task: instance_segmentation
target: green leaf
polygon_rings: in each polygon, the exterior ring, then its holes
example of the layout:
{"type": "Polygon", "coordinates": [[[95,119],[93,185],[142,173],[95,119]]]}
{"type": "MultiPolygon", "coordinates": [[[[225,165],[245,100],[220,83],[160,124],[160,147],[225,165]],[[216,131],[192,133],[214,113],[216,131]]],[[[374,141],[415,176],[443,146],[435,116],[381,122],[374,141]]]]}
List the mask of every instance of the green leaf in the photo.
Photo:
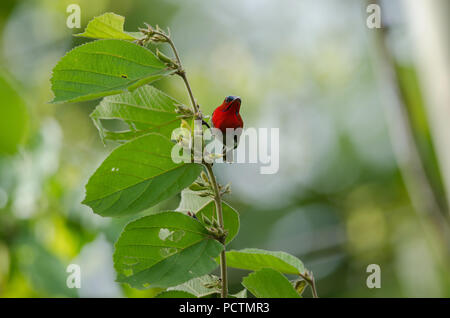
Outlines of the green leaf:
{"type": "Polygon", "coordinates": [[[275,252],[252,248],[246,248],[248,249],[237,250],[233,250],[226,252],[227,262],[228,266],[236,268],[256,271],[265,268],[270,268],[286,274],[295,274],[304,273],[305,269],[303,264],[299,259],[294,256],[284,252],[275,252]]]}
{"type": "Polygon", "coordinates": [[[180,126],[181,121],[175,111],[176,105],[180,103],[152,86],[145,85],[132,92],[128,92],[112,96],[105,97],[90,115],[98,129],[102,139],[106,139],[118,141],[126,141],[151,132],[157,132],[169,138],[171,137],[172,131],[180,126]],[[129,130],[125,131],[115,131],[107,130],[102,124],[102,120],[114,120],[118,119],[124,122],[129,126],[129,130]]]}
{"type": "MultiPolygon", "coordinates": [[[[226,244],[229,244],[237,234],[239,230],[240,221],[239,220],[239,214],[230,206],[226,203],[222,201],[222,209],[224,225],[224,229],[228,231],[228,234],[225,241],[226,244]]],[[[203,216],[206,216],[211,221],[213,217],[217,219],[216,214],[215,202],[212,200],[203,206],[200,210],[196,212],[197,219],[201,222],[203,222],[203,216]]]]}
{"type": "Polygon", "coordinates": [[[55,97],[52,103],[84,101],[121,93],[127,89],[131,91],[144,84],[152,82],[174,72],[167,68],[150,50],[128,41],[107,39],[90,42],[75,48],[66,54],[53,69],[53,75],[51,79],[52,87],[55,97]]]}
{"type": "Polygon", "coordinates": [[[7,76],[0,69],[0,95],[2,99],[0,105],[0,155],[5,154],[12,154],[16,152],[20,144],[24,141],[28,128],[29,117],[25,101],[20,94],[18,89],[15,88],[7,76]]]}
{"type": "Polygon", "coordinates": [[[288,279],[279,272],[272,269],[266,268],[252,273],[243,279],[242,285],[247,288],[250,292],[258,298],[300,298],[300,295],[296,292],[294,288],[291,284],[288,279]]]}
{"type": "Polygon", "coordinates": [[[200,209],[209,202],[211,201],[211,197],[201,197],[196,194],[196,192],[189,189],[184,189],[181,193],[181,200],[178,207],[177,207],[176,211],[185,212],[183,213],[192,212],[194,213],[200,209]]]}
{"type": "Polygon", "coordinates": [[[124,17],[111,12],[109,12],[95,18],[89,22],[84,32],[79,34],[75,34],[74,36],[86,37],[90,38],[103,39],[113,39],[130,40],[134,40],[139,39],[131,34],[124,31],[124,25],[125,19],[124,17]]]}
{"type": "Polygon", "coordinates": [[[136,39],[142,39],[144,36],[142,32],[125,32],[129,35],[136,39]]]}
{"type": "Polygon", "coordinates": [[[229,297],[234,298],[248,298],[247,293],[247,289],[244,288],[244,289],[239,292],[234,294],[230,294],[229,297]]]}
{"type": "Polygon", "coordinates": [[[308,285],[308,284],[304,279],[300,279],[292,282],[291,283],[299,295],[302,295],[304,291],[308,285]]]}
{"type": "Polygon", "coordinates": [[[176,194],[193,182],[201,172],[202,168],[201,164],[187,163],[174,163],[170,156],[171,149],[174,144],[167,138],[159,134],[151,133],[133,140],[116,148],[105,160],[91,177],[86,187],[86,196],[83,203],[91,207],[95,213],[105,216],[121,216],[138,212],[150,207],[176,194]]]}
{"type": "Polygon", "coordinates": [[[214,259],[223,249],[223,245],[211,238],[206,229],[201,223],[191,217],[178,212],[163,212],[141,218],[128,224],[115,245],[114,265],[118,275],[117,281],[130,284],[133,288],[160,287],[165,288],[183,283],[193,278],[207,274],[216,268],[217,264],[214,259]]]}
{"type": "Polygon", "coordinates": [[[160,293],[153,298],[197,298],[196,296],[190,293],[183,291],[173,290],[171,291],[165,291],[160,293]]]}
{"type": "MultiPolygon", "coordinates": [[[[202,218],[203,214],[211,220],[212,220],[213,215],[216,219],[216,213],[215,204],[213,200],[209,197],[201,197],[196,194],[196,192],[188,189],[184,189],[181,193],[181,200],[177,210],[185,213],[190,212],[195,213],[199,221],[203,222],[202,218]]],[[[232,241],[232,240],[238,233],[240,224],[238,211],[236,211],[230,206],[225,202],[222,201],[222,206],[224,222],[224,228],[228,231],[228,235],[226,239],[226,244],[232,241]]]]}
{"type": "Polygon", "coordinates": [[[168,288],[168,290],[173,291],[183,291],[191,293],[199,298],[210,296],[216,294],[220,294],[221,290],[217,286],[208,288],[209,287],[205,287],[209,285],[214,285],[220,279],[214,275],[205,275],[203,276],[194,278],[180,285],[168,288]]]}

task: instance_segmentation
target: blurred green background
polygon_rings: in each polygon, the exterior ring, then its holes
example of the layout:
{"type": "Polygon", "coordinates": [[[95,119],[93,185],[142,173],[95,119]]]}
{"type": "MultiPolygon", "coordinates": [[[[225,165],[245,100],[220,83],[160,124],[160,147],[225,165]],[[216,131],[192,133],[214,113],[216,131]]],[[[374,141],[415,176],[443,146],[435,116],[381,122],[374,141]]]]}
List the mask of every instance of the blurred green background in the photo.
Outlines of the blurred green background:
{"type": "MultiPolygon", "coordinates": [[[[0,5],[0,297],[150,297],[158,290],[138,291],[114,282],[115,274],[112,264],[113,245],[128,218],[112,219],[99,217],[81,203],[87,179],[115,145],[103,145],[89,116],[97,102],[54,105],[48,103],[52,98],[49,80],[52,68],[65,52],[87,40],[70,36],[81,32],[90,19],[105,12],[114,12],[126,17],[125,29],[133,32],[145,22],[170,28],[201,108],[208,115],[228,95],[240,95],[243,101],[241,111],[246,127],[280,127],[280,171],[275,175],[261,175],[257,164],[216,165],[220,183],[232,182],[233,193],[226,198],[241,214],[241,229],[231,248],[253,247],[285,251],[298,256],[315,275],[319,296],[324,297],[450,297],[448,211],[450,158],[447,147],[450,133],[449,85],[449,46],[448,1],[386,1],[381,4],[383,23],[389,32],[382,40],[392,59],[388,65],[395,74],[393,83],[386,81],[377,61],[377,43],[366,23],[366,1],[222,0],[217,1],[133,0],[63,0],[1,0],[0,5]],[[408,160],[410,153],[401,138],[402,120],[407,122],[424,169],[425,183],[408,160]],[[82,289],[66,288],[66,267],[72,263],[81,265],[82,289]],[[381,289],[369,289],[366,285],[366,266],[377,263],[381,268],[381,289]],[[66,28],[67,5],[80,4],[82,29],[66,28]],[[399,87],[404,116],[392,116],[397,97],[387,94],[394,83],[399,87]],[[434,206],[426,205],[430,196],[434,206]]],[[[188,100],[181,79],[158,81],[157,86],[187,104],[188,100]]],[[[230,270],[230,291],[238,292],[244,271],[230,270]]],[[[151,210],[176,208],[180,198],[174,197],[151,210]]]]}

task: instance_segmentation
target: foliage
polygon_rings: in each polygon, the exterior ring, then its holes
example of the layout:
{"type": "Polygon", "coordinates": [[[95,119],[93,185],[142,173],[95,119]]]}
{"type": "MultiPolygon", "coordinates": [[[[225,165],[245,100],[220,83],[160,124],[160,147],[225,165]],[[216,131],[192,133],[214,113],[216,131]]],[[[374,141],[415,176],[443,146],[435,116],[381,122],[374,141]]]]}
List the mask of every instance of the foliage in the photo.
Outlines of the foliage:
{"type": "Polygon", "coordinates": [[[282,273],[298,275],[303,274],[305,270],[302,262],[297,258],[285,252],[275,252],[252,248],[249,248],[238,251],[231,251],[227,252],[228,266],[254,271],[269,267],[277,270],[282,273]]]}
{"type": "Polygon", "coordinates": [[[90,206],[94,212],[103,216],[119,216],[139,212],[156,204],[169,197],[173,196],[192,183],[200,173],[202,167],[195,163],[183,164],[185,163],[175,164],[169,155],[173,144],[165,137],[157,133],[148,133],[120,146],[111,153],[92,176],[86,186],[86,197],[83,203],[90,206]]]}
{"type": "Polygon", "coordinates": [[[136,88],[159,79],[163,76],[169,75],[172,71],[166,69],[165,65],[149,50],[136,44],[126,41],[114,39],[106,39],[91,42],[77,47],[65,55],[55,67],[51,79],[53,91],[55,95],[53,103],[83,101],[120,93],[127,89],[131,91],[136,88]]]}
{"type": "Polygon", "coordinates": [[[28,119],[28,112],[25,101],[21,95],[11,82],[8,76],[0,70],[0,96],[2,96],[2,101],[0,107],[0,154],[11,154],[16,152],[18,147],[23,141],[27,131],[28,119]]]}
{"type": "Polygon", "coordinates": [[[144,288],[149,286],[156,287],[168,287],[183,283],[190,279],[204,275],[215,269],[217,265],[214,259],[223,250],[223,245],[211,237],[208,230],[193,218],[178,212],[164,212],[144,217],[128,224],[116,244],[114,259],[115,266],[118,273],[118,281],[128,283],[134,287],[144,288]]]}
{"type": "Polygon", "coordinates": [[[103,99],[90,116],[96,125],[103,140],[108,140],[121,142],[125,142],[142,135],[152,132],[156,132],[170,138],[172,131],[181,125],[181,121],[174,109],[180,103],[165,94],[152,86],[145,85],[132,92],[109,96],[103,99]],[[103,122],[118,119],[128,125],[129,130],[113,131],[104,128],[103,122]]]}
{"type": "MultiPolygon", "coordinates": [[[[126,215],[135,215],[183,191],[183,199],[177,211],[169,211],[148,215],[130,222],[124,229],[115,245],[114,262],[118,282],[126,283],[135,288],[168,288],[156,297],[206,297],[220,294],[224,298],[228,293],[225,260],[228,256],[229,266],[254,271],[242,281],[243,286],[257,297],[301,297],[283,274],[294,274],[305,278],[310,283],[312,278],[297,258],[286,253],[251,249],[223,252],[239,231],[239,215],[231,206],[222,201],[222,196],[230,191],[229,185],[223,187],[217,183],[210,163],[174,163],[170,156],[172,148],[178,140],[171,141],[171,131],[194,119],[202,119],[174,44],[167,33],[149,26],[138,33],[128,33],[123,30],[124,18],[112,13],[107,13],[92,20],[80,36],[100,39],[77,47],[65,55],[54,68],[51,80],[55,103],[85,101],[104,97],[91,115],[103,140],[119,141],[123,144],[114,149],[90,178],[86,186],[86,196],[83,203],[91,207],[94,212],[102,216],[119,217],[126,215]],[[175,73],[184,80],[192,100],[192,110],[149,84],[161,78],[175,73]],[[174,51],[175,59],[169,58],[158,50],[154,54],[146,45],[150,43],[168,43],[174,51]],[[128,131],[107,130],[102,123],[106,120],[119,120],[128,125],[128,131]],[[209,274],[217,268],[219,262],[221,266],[221,278],[209,274]]],[[[231,297],[246,297],[246,289],[231,297]]]]}
{"type": "Polygon", "coordinates": [[[212,275],[206,275],[194,278],[180,285],[168,288],[168,290],[175,291],[183,291],[191,293],[198,298],[211,297],[216,296],[220,294],[220,290],[218,287],[219,277],[212,275]]]}
{"type": "Polygon", "coordinates": [[[300,296],[293,287],[290,283],[287,278],[277,271],[269,268],[265,268],[252,273],[243,279],[243,285],[254,295],[259,298],[299,298],[300,296]]]}
{"type": "Polygon", "coordinates": [[[131,40],[135,40],[139,37],[132,34],[124,31],[124,26],[125,18],[119,15],[109,12],[97,17],[90,21],[86,28],[85,32],[74,35],[76,36],[92,38],[97,39],[116,39],[131,40]]]}

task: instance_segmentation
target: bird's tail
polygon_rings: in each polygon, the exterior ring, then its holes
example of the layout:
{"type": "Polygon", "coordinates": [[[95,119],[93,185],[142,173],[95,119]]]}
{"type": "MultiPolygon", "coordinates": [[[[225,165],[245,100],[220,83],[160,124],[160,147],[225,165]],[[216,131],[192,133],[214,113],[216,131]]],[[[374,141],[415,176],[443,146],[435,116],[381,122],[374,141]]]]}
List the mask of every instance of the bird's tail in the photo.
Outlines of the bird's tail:
{"type": "Polygon", "coordinates": [[[233,159],[233,150],[237,148],[238,144],[238,136],[234,135],[234,147],[232,148],[227,148],[226,143],[226,138],[224,138],[223,146],[222,150],[224,163],[225,162],[229,162],[231,163],[233,159]],[[231,161],[228,161],[229,160],[231,161]]]}

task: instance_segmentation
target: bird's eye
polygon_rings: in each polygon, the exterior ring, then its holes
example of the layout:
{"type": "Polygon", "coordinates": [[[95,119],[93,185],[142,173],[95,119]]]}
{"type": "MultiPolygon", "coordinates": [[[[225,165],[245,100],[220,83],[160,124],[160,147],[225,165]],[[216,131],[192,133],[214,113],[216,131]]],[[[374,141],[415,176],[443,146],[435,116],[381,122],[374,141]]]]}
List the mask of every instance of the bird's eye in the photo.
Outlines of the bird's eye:
{"type": "Polygon", "coordinates": [[[233,96],[229,96],[228,97],[227,96],[225,100],[227,103],[233,101],[234,97],[233,99],[233,96]]]}

